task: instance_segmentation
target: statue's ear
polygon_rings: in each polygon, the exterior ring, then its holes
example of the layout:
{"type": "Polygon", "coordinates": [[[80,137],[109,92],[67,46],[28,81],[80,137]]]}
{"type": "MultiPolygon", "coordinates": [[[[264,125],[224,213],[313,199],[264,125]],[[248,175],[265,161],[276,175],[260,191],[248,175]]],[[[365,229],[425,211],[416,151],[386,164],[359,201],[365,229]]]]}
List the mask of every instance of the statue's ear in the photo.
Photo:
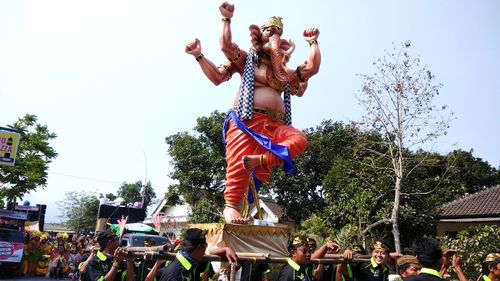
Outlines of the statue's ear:
{"type": "Polygon", "coordinates": [[[262,47],[261,38],[261,33],[260,28],[256,25],[252,24],[249,28],[252,46],[256,51],[260,51],[262,47]]]}

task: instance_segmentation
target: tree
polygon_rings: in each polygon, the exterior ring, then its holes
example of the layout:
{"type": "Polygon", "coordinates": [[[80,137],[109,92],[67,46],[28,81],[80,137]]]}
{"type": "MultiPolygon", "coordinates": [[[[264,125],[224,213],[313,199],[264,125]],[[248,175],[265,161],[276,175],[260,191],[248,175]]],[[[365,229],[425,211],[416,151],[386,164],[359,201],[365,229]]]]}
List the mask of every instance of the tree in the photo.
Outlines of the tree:
{"type": "Polygon", "coordinates": [[[8,202],[14,203],[17,199],[21,199],[25,194],[43,187],[47,186],[47,172],[49,165],[57,155],[56,151],[50,146],[49,141],[56,138],[56,134],[49,131],[48,127],[37,122],[38,118],[34,115],[27,114],[22,118],[18,119],[18,121],[8,127],[16,130],[20,135],[20,139],[15,166],[0,166],[0,200],[7,199],[8,202]]]}
{"type": "Polygon", "coordinates": [[[138,181],[134,183],[127,183],[123,182],[119,189],[117,193],[119,197],[122,197],[127,203],[142,202],[143,204],[143,208],[147,208],[153,199],[157,197],[152,187],[150,182],[148,181],[145,187],[145,191],[144,202],[143,201],[142,190],[143,192],[143,186],[141,181],[138,181]]]}
{"type": "Polygon", "coordinates": [[[438,107],[434,105],[434,99],[438,94],[442,85],[435,82],[435,77],[426,66],[421,66],[419,58],[413,58],[407,53],[411,45],[409,41],[398,47],[394,45],[392,52],[374,62],[377,72],[372,75],[360,75],[363,85],[357,96],[361,105],[367,110],[362,122],[366,127],[380,133],[383,137],[379,144],[387,147],[386,152],[381,152],[367,147],[366,150],[389,163],[393,185],[394,199],[391,213],[386,217],[368,226],[368,229],[381,223],[391,223],[396,251],[400,251],[400,240],[399,221],[401,193],[403,189],[403,183],[405,179],[419,163],[415,163],[411,166],[407,166],[406,154],[409,149],[414,149],[423,144],[434,140],[445,132],[449,125],[450,118],[442,118],[441,112],[446,110],[446,106],[438,107]]]}
{"type": "Polygon", "coordinates": [[[206,198],[214,205],[221,208],[224,201],[222,194],[224,188],[225,172],[225,148],[222,139],[222,127],[224,120],[225,114],[214,110],[209,117],[201,117],[197,119],[197,123],[194,129],[197,135],[192,135],[186,132],[179,133],[166,137],[166,142],[168,146],[168,152],[170,156],[174,171],[170,175],[171,178],[179,182],[169,187],[169,190],[174,189],[181,195],[185,201],[194,208],[202,198],[206,198]]]}
{"type": "Polygon", "coordinates": [[[323,181],[328,173],[332,166],[343,158],[351,155],[352,151],[358,132],[352,125],[347,125],[341,122],[333,122],[330,120],[325,120],[317,127],[304,130],[308,140],[308,147],[306,151],[294,160],[295,169],[295,173],[291,175],[285,173],[279,168],[275,168],[271,177],[269,184],[262,188],[263,193],[267,192],[274,197],[279,205],[285,207],[286,215],[299,224],[301,220],[308,219],[312,214],[319,214],[323,212],[328,200],[327,192],[323,185],[323,181]],[[306,208],[297,208],[297,206],[309,206],[306,208]]]}
{"type": "Polygon", "coordinates": [[[60,211],[60,217],[65,223],[67,227],[75,231],[87,233],[91,232],[95,230],[98,211],[99,209],[99,200],[96,194],[84,192],[74,192],[70,191],[65,193],[65,199],[56,203],[60,211]]]}
{"type": "Polygon", "coordinates": [[[196,205],[192,207],[189,215],[188,222],[193,224],[198,223],[221,223],[224,221],[219,210],[217,206],[213,204],[206,198],[202,198],[196,205]]]}

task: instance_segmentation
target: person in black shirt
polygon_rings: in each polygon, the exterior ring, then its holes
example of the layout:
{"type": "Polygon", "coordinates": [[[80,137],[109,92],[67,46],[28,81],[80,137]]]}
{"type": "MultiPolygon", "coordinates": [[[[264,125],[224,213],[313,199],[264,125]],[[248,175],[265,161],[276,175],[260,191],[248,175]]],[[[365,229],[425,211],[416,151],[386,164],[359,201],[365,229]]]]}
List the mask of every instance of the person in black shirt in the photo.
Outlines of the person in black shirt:
{"type": "Polygon", "coordinates": [[[402,278],[419,275],[418,274],[420,273],[421,267],[420,263],[416,257],[411,255],[404,255],[400,257],[399,257],[396,262],[398,273],[402,278]]]}
{"type": "MultiPolygon", "coordinates": [[[[152,269],[155,263],[155,261],[153,260],[137,258],[133,260],[133,261],[135,277],[135,281],[144,281],[147,275],[152,269]]],[[[143,245],[145,247],[153,247],[155,246],[155,242],[152,238],[148,238],[144,240],[143,245]]],[[[122,276],[122,280],[124,280],[128,275],[128,270],[127,270],[123,272],[122,276]]]]}
{"type": "Polygon", "coordinates": [[[497,253],[490,253],[485,256],[482,260],[483,260],[482,265],[483,280],[486,281],[500,281],[500,252],[495,252],[497,253]]]}
{"type": "MultiPolygon", "coordinates": [[[[157,260],[154,266],[144,281],[150,281],[155,279],[159,281],[180,281],[184,280],[189,281],[205,281],[212,277],[215,273],[209,261],[203,261],[208,244],[205,237],[206,231],[196,228],[191,228],[186,231],[182,244],[183,249],[176,254],[176,258],[167,267],[159,268],[166,263],[164,260],[157,260]]],[[[228,247],[221,247],[210,251],[210,254],[222,256],[223,254],[229,262],[238,266],[238,261],[234,250],[228,247]]]]}
{"type": "Polygon", "coordinates": [[[313,270],[313,266],[311,262],[313,251],[311,243],[312,241],[311,239],[305,236],[300,235],[294,238],[289,245],[288,249],[290,253],[291,257],[287,259],[287,263],[281,270],[278,279],[280,281],[314,281],[313,270]]]}
{"type": "Polygon", "coordinates": [[[107,229],[100,232],[97,237],[97,243],[99,244],[100,248],[89,262],[85,272],[86,276],[86,280],[93,281],[102,281],[121,280],[122,274],[125,269],[132,273],[127,276],[127,281],[133,281],[134,277],[133,263],[133,259],[127,259],[126,267],[123,263],[123,261],[125,254],[123,248],[118,247],[119,245],[119,238],[114,231],[110,229],[107,229]]]}
{"type": "Polygon", "coordinates": [[[419,238],[414,244],[414,248],[413,253],[415,255],[422,266],[422,268],[419,275],[415,276],[410,276],[403,279],[403,280],[408,281],[439,281],[443,280],[443,279],[439,272],[442,266],[443,256],[443,252],[441,248],[439,240],[429,237],[419,238]]]}
{"type": "Polygon", "coordinates": [[[352,261],[354,252],[350,250],[344,250],[344,258],[345,262],[338,265],[338,271],[346,278],[356,278],[357,280],[378,281],[388,281],[389,272],[388,261],[389,263],[391,248],[387,241],[377,241],[373,246],[373,248],[370,261],[357,263],[349,266],[353,270],[349,273],[348,269],[348,263],[352,261]]]}

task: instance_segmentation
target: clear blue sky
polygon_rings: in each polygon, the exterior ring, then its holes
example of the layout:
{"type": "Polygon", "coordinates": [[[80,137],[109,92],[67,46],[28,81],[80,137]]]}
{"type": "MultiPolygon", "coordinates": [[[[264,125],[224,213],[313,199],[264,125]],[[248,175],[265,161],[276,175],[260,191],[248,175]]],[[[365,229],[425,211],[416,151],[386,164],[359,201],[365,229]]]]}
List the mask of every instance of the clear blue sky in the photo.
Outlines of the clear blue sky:
{"type": "MultiPolygon", "coordinates": [[[[11,124],[26,113],[34,114],[59,137],[50,144],[60,153],[50,167],[47,187],[25,197],[33,203],[48,203],[47,221],[58,221],[55,202],[64,199],[64,192],[85,190],[105,193],[116,192],[121,182],[143,181],[145,173],[160,197],[172,181],[166,176],[171,170],[164,138],[181,131],[191,131],[197,117],[204,116],[215,110],[226,111],[239,83],[239,76],[217,88],[204,77],[194,58],[183,53],[186,43],[196,37],[201,40],[204,54],[219,64],[225,60],[217,45],[221,26],[218,7],[222,1],[50,1],[0,1],[0,126],[11,124]]],[[[306,59],[309,47],[300,34],[307,27],[318,27],[321,33],[318,41],[322,52],[322,65],[319,74],[310,80],[308,92],[301,98],[294,98],[292,103],[295,126],[302,129],[318,125],[324,119],[343,121],[360,120],[363,112],[354,96],[361,84],[356,73],[373,74],[372,62],[393,46],[392,42],[412,41],[411,54],[422,58],[443,85],[437,104],[448,104],[458,117],[452,124],[447,136],[440,138],[433,148],[442,154],[455,149],[474,150],[474,154],[498,168],[500,164],[499,136],[500,130],[500,1],[485,1],[428,0],[388,1],[289,1],[240,0],[234,2],[236,11],[232,23],[234,41],[247,50],[249,45],[248,25],[263,23],[268,17],[276,15],[284,18],[284,36],[296,42],[297,48],[290,63],[292,68],[306,59]]]]}

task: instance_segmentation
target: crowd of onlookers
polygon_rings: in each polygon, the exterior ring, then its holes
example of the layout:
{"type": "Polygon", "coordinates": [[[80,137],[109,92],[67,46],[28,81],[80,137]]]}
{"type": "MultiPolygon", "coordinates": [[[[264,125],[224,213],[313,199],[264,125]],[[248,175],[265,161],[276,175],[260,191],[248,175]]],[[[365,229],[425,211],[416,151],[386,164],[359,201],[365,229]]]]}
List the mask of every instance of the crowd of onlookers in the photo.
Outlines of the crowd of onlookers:
{"type": "Polygon", "coordinates": [[[91,236],[87,235],[80,235],[64,233],[40,232],[26,232],[23,255],[20,271],[20,275],[31,276],[45,276],[59,279],[66,278],[70,278],[73,280],[78,280],[77,273],[79,264],[82,258],[89,252],[91,236]]]}

